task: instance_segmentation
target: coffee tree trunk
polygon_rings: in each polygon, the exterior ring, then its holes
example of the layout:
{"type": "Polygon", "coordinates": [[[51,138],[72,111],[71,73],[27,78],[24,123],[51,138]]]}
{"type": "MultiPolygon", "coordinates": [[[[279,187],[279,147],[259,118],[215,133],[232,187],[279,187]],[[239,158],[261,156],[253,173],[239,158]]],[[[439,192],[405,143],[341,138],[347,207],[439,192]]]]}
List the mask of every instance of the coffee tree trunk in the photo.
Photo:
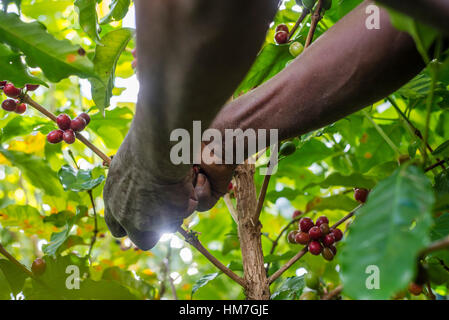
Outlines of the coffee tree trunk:
{"type": "Polygon", "coordinates": [[[257,198],[254,178],[255,166],[251,164],[244,164],[237,168],[235,174],[235,180],[236,182],[235,191],[237,203],[238,229],[242,255],[244,275],[244,279],[246,284],[245,293],[248,300],[268,300],[270,297],[270,290],[264,266],[264,257],[261,242],[261,230],[262,226],[259,220],[259,216],[257,212],[257,198]]]}

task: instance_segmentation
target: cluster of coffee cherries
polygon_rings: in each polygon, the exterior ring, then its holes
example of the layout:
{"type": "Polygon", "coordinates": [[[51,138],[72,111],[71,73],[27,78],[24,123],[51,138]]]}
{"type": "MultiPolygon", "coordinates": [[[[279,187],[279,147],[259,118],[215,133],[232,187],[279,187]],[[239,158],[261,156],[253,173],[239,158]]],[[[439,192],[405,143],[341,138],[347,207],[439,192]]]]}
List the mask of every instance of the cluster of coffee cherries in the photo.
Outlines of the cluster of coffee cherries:
{"type": "MultiPolygon", "coordinates": [[[[18,114],[24,114],[27,109],[27,105],[19,100],[23,93],[23,88],[17,88],[12,84],[5,81],[0,81],[0,88],[5,94],[7,96],[12,99],[7,99],[3,101],[1,105],[3,110],[10,112],[14,112],[18,114]]],[[[40,86],[38,85],[26,84],[26,92],[35,90],[40,86]]]]}
{"type": "Polygon", "coordinates": [[[304,217],[299,220],[299,230],[291,231],[288,235],[288,241],[293,244],[297,244],[306,245],[310,254],[317,255],[321,254],[323,258],[329,261],[332,261],[337,252],[335,245],[335,243],[339,241],[343,238],[343,234],[341,230],[337,228],[329,228],[329,219],[325,216],[320,216],[314,224],[312,218],[304,217]]]}
{"type": "MultiPolygon", "coordinates": [[[[285,44],[289,42],[289,29],[287,25],[285,24],[278,24],[275,30],[275,34],[274,39],[277,44],[285,44]]],[[[304,46],[299,42],[295,41],[290,44],[289,51],[292,56],[295,57],[299,56],[304,50],[304,46]]]]}
{"type": "Polygon", "coordinates": [[[85,129],[85,128],[90,122],[90,116],[86,113],[82,113],[72,120],[67,114],[59,114],[56,120],[59,130],[55,130],[50,132],[47,136],[47,141],[53,144],[57,144],[64,140],[68,144],[73,144],[76,139],[76,132],[79,132],[85,129]]]}

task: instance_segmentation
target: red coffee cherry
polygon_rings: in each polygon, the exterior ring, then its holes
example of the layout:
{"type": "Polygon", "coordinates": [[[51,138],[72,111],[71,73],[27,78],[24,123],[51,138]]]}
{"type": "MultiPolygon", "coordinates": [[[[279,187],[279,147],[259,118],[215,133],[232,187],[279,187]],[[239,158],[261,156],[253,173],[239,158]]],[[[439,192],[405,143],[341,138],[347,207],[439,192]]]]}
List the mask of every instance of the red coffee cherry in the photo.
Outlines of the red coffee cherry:
{"type": "Polygon", "coordinates": [[[53,130],[55,131],[51,131],[47,136],[47,141],[53,144],[55,144],[60,143],[63,139],[63,133],[65,133],[61,130],[53,130]]]}
{"type": "Polygon", "coordinates": [[[76,138],[75,134],[73,130],[69,129],[69,130],[64,131],[63,136],[63,140],[68,144],[73,144],[75,142],[76,138]]]}
{"type": "Polygon", "coordinates": [[[9,83],[4,86],[3,90],[6,96],[13,98],[18,98],[22,92],[22,90],[18,88],[17,88],[12,84],[9,83]]]}
{"type": "Polygon", "coordinates": [[[38,258],[33,261],[31,268],[32,271],[35,276],[40,276],[45,272],[46,268],[46,264],[45,260],[41,259],[42,258],[38,258]]]}
{"type": "Polygon", "coordinates": [[[340,241],[343,237],[343,233],[340,229],[336,228],[331,230],[331,234],[333,234],[335,238],[336,243],[337,242],[340,241]]]}
{"type": "Polygon", "coordinates": [[[303,218],[301,218],[299,222],[299,226],[300,230],[304,232],[308,232],[314,225],[313,220],[309,218],[305,217],[303,218]]]}
{"type": "Polygon", "coordinates": [[[70,117],[66,114],[59,114],[56,121],[58,126],[61,130],[66,130],[70,129],[71,125],[71,121],[70,117]]]}
{"type": "Polygon", "coordinates": [[[323,235],[325,235],[329,233],[330,229],[328,224],[326,223],[324,223],[319,226],[319,227],[323,235]]]}
{"type": "Polygon", "coordinates": [[[275,34],[276,33],[280,31],[283,31],[289,33],[289,29],[287,25],[285,24],[281,24],[277,25],[277,26],[275,30],[275,34]]]}
{"type": "Polygon", "coordinates": [[[18,114],[22,114],[26,112],[27,108],[26,104],[24,103],[19,103],[14,111],[14,112],[18,114]]]}
{"type": "Polygon", "coordinates": [[[10,112],[15,110],[17,106],[16,100],[8,99],[2,102],[2,108],[6,111],[10,112]]]}
{"type": "Polygon", "coordinates": [[[26,85],[26,90],[29,91],[35,91],[38,87],[39,89],[39,85],[27,84],[26,85]]]}
{"type": "Polygon", "coordinates": [[[308,233],[311,239],[316,240],[322,237],[323,234],[322,233],[319,227],[315,226],[311,228],[308,233]]]}
{"type": "Polygon", "coordinates": [[[296,244],[295,236],[296,238],[296,236],[299,232],[296,230],[292,230],[294,231],[289,232],[287,238],[288,242],[292,244],[296,244]]]}
{"type": "Polygon", "coordinates": [[[322,249],[322,248],[321,244],[317,241],[311,241],[308,246],[308,249],[311,254],[315,255],[319,255],[321,253],[322,249]]]}
{"type": "Polygon", "coordinates": [[[7,81],[0,81],[0,89],[4,89],[3,88],[7,83],[7,81]]]}
{"type": "Polygon", "coordinates": [[[91,120],[90,116],[86,113],[82,112],[84,113],[82,113],[77,117],[80,117],[84,119],[86,123],[87,126],[89,124],[91,120]]]}
{"type": "Polygon", "coordinates": [[[409,285],[408,289],[410,293],[416,296],[420,295],[422,293],[423,289],[423,287],[422,286],[417,284],[413,282],[412,281],[409,285]]]}
{"type": "Polygon", "coordinates": [[[323,248],[322,253],[323,258],[327,260],[328,261],[329,261],[333,260],[334,256],[334,255],[331,249],[329,248],[323,248]]]}
{"type": "Polygon", "coordinates": [[[309,243],[310,239],[310,237],[308,233],[302,232],[298,232],[295,237],[295,242],[299,244],[306,245],[309,243]]]}
{"type": "Polygon", "coordinates": [[[295,210],[292,216],[292,219],[295,219],[303,214],[303,212],[299,210],[295,210]]]}
{"type": "Polygon", "coordinates": [[[320,217],[319,217],[316,221],[315,225],[318,226],[319,226],[324,223],[329,224],[329,221],[327,217],[326,216],[322,216],[320,217]]]}
{"type": "Polygon", "coordinates": [[[288,42],[288,33],[284,31],[277,31],[275,35],[275,40],[277,44],[284,44],[288,42]]]}
{"type": "Polygon", "coordinates": [[[333,234],[328,234],[323,238],[322,242],[324,246],[328,247],[335,243],[335,238],[333,234]]]}
{"type": "Polygon", "coordinates": [[[78,117],[71,121],[70,127],[73,131],[78,132],[83,131],[86,126],[86,120],[85,122],[84,118],[78,117]]]}
{"type": "Polygon", "coordinates": [[[233,185],[231,181],[228,185],[228,192],[232,191],[233,189],[233,185]]]}
{"type": "Polygon", "coordinates": [[[334,245],[330,245],[329,248],[330,250],[331,248],[331,250],[334,255],[334,257],[337,253],[337,250],[335,246],[334,245]]]}
{"type": "Polygon", "coordinates": [[[369,190],[365,189],[361,188],[363,189],[356,188],[354,191],[354,196],[355,200],[360,202],[361,203],[365,203],[367,199],[369,192],[369,190]]]}

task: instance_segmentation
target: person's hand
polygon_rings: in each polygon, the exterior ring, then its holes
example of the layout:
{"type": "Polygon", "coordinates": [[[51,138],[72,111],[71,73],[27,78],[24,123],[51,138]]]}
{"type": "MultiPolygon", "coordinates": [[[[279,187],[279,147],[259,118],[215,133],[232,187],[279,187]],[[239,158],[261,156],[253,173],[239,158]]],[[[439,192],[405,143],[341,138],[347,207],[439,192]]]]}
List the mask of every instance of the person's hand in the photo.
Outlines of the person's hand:
{"type": "Polygon", "coordinates": [[[193,185],[196,175],[192,168],[183,179],[175,183],[166,181],[163,177],[156,176],[154,168],[150,164],[142,163],[139,157],[131,152],[130,143],[125,141],[112,160],[104,190],[105,212],[105,220],[108,227],[114,237],[123,237],[128,235],[135,245],[144,250],[148,250],[155,246],[163,233],[175,232],[182,223],[184,219],[194,212],[198,204],[193,185]]]}

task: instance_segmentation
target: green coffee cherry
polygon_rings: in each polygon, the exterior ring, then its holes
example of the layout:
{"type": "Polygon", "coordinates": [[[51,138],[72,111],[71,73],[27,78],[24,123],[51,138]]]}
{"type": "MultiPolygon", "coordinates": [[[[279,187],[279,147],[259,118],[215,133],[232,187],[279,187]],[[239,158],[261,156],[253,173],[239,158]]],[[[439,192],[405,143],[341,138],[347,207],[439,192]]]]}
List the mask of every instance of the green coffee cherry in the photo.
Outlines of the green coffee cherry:
{"type": "Polygon", "coordinates": [[[323,10],[326,11],[330,9],[331,9],[332,5],[332,0],[323,0],[322,7],[323,10]]]}
{"type": "Polygon", "coordinates": [[[306,286],[312,289],[318,289],[320,284],[320,280],[318,276],[315,273],[309,272],[305,275],[305,282],[306,286]]]}
{"type": "Polygon", "coordinates": [[[317,0],[302,0],[303,6],[308,9],[311,10],[313,10],[313,6],[314,7],[317,0]]]}
{"type": "Polygon", "coordinates": [[[293,142],[289,141],[286,142],[281,145],[281,146],[279,151],[280,155],[284,156],[288,156],[292,154],[296,151],[296,146],[293,142]]]}
{"type": "Polygon", "coordinates": [[[309,292],[305,292],[300,296],[300,300],[319,300],[317,293],[313,291],[307,291],[309,292]]]}
{"type": "Polygon", "coordinates": [[[296,57],[300,55],[304,50],[304,46],[299,42],[294,42],[290,45],[289,50],[290,54],[294,57],[296,57]]]}

